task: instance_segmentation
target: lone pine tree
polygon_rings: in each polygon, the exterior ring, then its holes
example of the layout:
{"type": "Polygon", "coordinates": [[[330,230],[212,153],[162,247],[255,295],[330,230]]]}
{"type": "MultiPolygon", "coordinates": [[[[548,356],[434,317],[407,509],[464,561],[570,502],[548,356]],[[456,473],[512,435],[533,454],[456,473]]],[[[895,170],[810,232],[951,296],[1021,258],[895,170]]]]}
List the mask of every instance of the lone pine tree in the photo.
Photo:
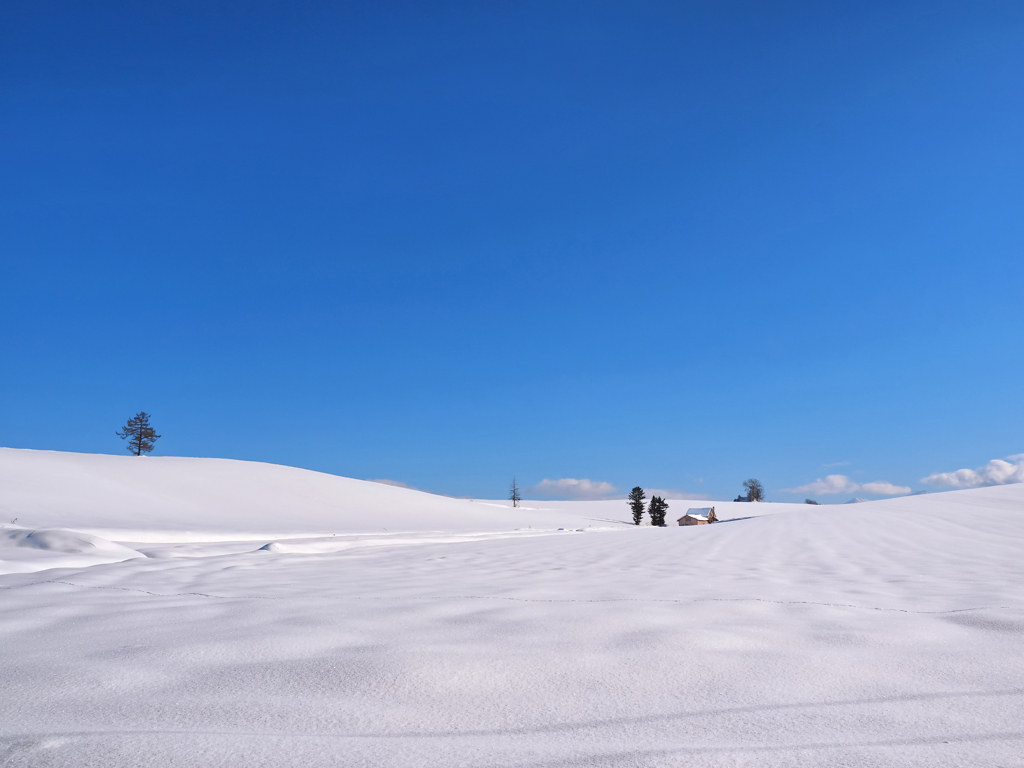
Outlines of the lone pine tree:
{"type": "Polygon", "coordinates": [[[513,503],[513,507],[518,507],[521,498],[519,494],[519,488],[517,483],[515,476],[510,487],[510,494],[509,498],[513,503]]]}
{"type": "Polygon", "coordinates": [[[659,496],[652,496],[648,512],[651,518],[651,522],[652,526],[665,527],[665,518],[669,505],[659,496]]]}
{"type": "Polygon", "coordinates": [[[156,440],[161,438],[149,424],[150,415],[143,411],[130,418],[125,426],[114,434],[129,441],[126,448],[129,452],[137,456],[147,453],[152,452],[156,440]]]}
{"type": "Polygon", "coordinates": [[[645,509],[644,502],[646,498],[645,492],[641,487],[637,486],[632,489],[628,497],[628,504],[631,508],[634,525],[640,525],[645,509]]]}

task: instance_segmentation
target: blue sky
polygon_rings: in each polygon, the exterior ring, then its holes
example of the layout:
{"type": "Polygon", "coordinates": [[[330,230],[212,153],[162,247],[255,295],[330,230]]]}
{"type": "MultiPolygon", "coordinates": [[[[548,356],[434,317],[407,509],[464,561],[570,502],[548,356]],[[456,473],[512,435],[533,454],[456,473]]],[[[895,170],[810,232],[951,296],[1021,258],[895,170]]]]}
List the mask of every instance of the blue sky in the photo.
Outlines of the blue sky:
{"type": "Polygon", "coordinates": [[[121,454],[114,430],[140,408],[154,413],[159,454],[227,457],[278,462],[361,478],[386,478],[454,496],[501,497],[512,477],[556,495],[623,492],[634,484],[730,499],[755,475],[775,500],[802,499],[817,479],[842,474],[821,502],[873,496],[865,482],[926,490],[925,476],[974,467],[1024,451],[1024,300],[1024,7],[1017,3],[177,3],[6,3],[0,14],[0,445],[121,454]]]}

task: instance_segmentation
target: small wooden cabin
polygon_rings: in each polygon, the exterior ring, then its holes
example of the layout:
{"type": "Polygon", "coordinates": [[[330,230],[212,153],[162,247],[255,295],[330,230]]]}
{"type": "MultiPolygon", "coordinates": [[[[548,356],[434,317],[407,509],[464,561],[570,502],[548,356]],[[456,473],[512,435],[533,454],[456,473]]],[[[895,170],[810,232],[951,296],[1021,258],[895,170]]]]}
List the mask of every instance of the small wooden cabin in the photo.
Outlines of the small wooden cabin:
{"type": "Polygon", "coordinates": [[[715,522],[717,522],[717,518],[714,507],[709,508],[694,508],[688,509],[687,513],[677,521],[679,526],[703,525],[715,522]]]}

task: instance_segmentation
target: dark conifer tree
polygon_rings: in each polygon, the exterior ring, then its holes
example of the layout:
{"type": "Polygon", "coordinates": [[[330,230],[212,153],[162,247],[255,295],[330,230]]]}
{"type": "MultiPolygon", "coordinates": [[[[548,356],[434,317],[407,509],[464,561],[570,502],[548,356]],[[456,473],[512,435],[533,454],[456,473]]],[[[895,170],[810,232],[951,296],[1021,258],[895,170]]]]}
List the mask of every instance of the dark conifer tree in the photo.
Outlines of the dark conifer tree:
{"type": "Polygon", "coordinates": [[[513,503],[513,507],[518,507],[521,498],[519,494],[519,488],[517,483],[515,476],[510,487],[510,494],[509,498],[513,503]]]}
{"type": "Polygon", "coordinates": [[[665,527],[665,518],[669,505],[659,496],[653,496],[651,499],[648,512],[651,518],[651,522],[652,526],[661,527],[665,527]]]}
{"type": "Polygon", "coordinates": [[[115,434],[123,439],[128,440],[127,450],[137,456],[147,453],[152,452],[156,440],[161,438],[149,424],[150,415],[145,412],[139,412],[134,417],[130,418],[125,426],[115,434]]]}
{"type": "Polygon", "coordinates": [[[646,496],[644,490],[638,486],[633,488],[628,497],[628,503],[631,509],[634,525],[640,526],[645,509],[645,503],[646,496]]]}

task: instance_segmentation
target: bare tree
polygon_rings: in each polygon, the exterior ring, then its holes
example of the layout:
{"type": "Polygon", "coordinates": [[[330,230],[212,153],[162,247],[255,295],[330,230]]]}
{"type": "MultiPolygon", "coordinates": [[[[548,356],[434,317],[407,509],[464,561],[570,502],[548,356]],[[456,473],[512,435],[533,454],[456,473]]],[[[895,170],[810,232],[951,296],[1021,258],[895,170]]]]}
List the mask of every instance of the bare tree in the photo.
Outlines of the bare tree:
{"type": "Polygon", "coordinates": [[[125,426],[115,434],[123,439],[128,440],[127,450],[137,456],[147,453],[152,452],[156,440],[161,438],[149,424],[150,415],[143,411],[130,418],[125,426]]]}
{"type": "Polygon", "coordinates": [[[646,498],[644,490],[640,487],[636,486],[631,491],[628,497],[628,503],[631,509],[634,525],[640,526],[645,509],[644,502],[646,498]]]}
{"type": "Polygon", "coordinates": [[[519,493],[519,489],[515,476],[510,487],[510,494],[509,498],[513,503],[513,507],[518,507],[521,500],[521,497],[519,493]]]}
{"type": "Polygon", "coordinates": [[[759,502],[764,501],[764,486],[756,479],[752,478],[744,481],[743,486],[747,491],[748,501],[755,502],[759,502]]]}

